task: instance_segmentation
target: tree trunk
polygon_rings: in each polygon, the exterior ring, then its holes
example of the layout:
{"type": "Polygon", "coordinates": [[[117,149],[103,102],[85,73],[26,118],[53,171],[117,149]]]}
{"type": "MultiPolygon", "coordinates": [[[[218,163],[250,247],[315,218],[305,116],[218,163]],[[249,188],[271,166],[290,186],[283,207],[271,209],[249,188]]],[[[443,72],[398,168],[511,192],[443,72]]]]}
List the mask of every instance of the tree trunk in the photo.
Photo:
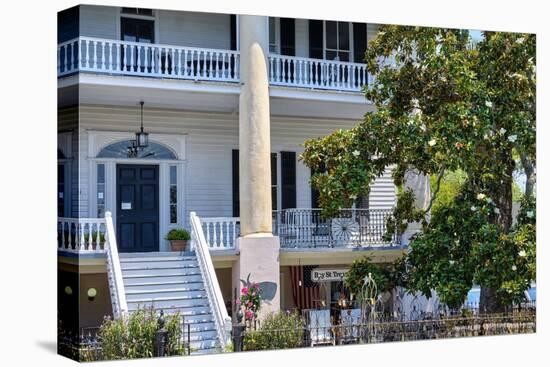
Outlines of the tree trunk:
{"type": "MultiPolygon", "coordinates": [[[[513,220],[512,209],[512,205],[513,201],[512,197],[513,177],[514,165],[511,157],[507,160],[508,164],[505,175],[500,183],[500,190],[497,191],[499,197],[494,199],[499,211],[497,222],[503,233],[508,233],[511,229],[513,220]]],[[[481,313],[499,313],[504,311],[504,306],[499,302],[495,289],[488,287],[481,287],[479,308],[481,313]]]]}
{"type": "Polygon", "coordinates": [[[530,197],[533,195],[535,182],[535,171],[533,163],[524,155],[521,155],[520,160],[521,158],[521,164],[523,168],[524,172],[526,176],[525,191],[525,195],[526,197],[530,197]]]}

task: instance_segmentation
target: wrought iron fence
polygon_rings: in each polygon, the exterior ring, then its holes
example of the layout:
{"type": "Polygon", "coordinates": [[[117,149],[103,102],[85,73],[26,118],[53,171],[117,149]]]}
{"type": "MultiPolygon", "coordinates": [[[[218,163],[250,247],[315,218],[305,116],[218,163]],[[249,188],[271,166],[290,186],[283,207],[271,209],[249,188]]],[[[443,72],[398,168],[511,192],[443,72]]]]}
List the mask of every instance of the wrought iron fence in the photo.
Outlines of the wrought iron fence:
{"type": "Polygon", "coordinates": [[[536,332],[536,317],[535,312],[517,312],[510,314],[481,315],[466,317],[448,317],[439,319],[407,321],[370,321],[359,323],[322,326],[316,325],[311,325],[298,329],[280,329],[276,330],[248,329],[242,334],[242,339],[234,342],[243,342],[243,350],[276,349],[307,347],[327,345],[362,344],[401,341],[426,340],[463,337],[533,333],[536,332]]]}

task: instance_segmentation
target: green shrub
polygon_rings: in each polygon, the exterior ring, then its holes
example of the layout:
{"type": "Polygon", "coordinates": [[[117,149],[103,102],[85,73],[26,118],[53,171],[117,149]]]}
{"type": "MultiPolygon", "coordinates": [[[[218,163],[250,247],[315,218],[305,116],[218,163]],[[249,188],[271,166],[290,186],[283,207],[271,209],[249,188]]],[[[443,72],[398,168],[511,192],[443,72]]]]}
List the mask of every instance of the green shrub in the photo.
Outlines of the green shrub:
{"type": "MultiPolygon", "coordinates": [[[[101,232],[99,232],[99,240],[100,243],[104,243],[105,241],[105,234],[101,232]]],[[[93,231],[95,232],[92,232],[92,242],[95,243],[97,239],[98,233],[97,231],[93,231]]],[[[84,236],[84,242],[87,243],[89,242],[90,235],[88,234],[90,233],[84,233],[83,238],[84,236]]]]}
{"type": "Polygon", "coordinates": [[[173,229],[168,232],[168,233],[165,238],[165,239],[170,241],[175,240],[190,240],[191,237],[188,231],[184,229],[173,229]]]}
{"type": "Polygon", "coordinates": [[[255,350],[285,349],[302,347],[303,343],[304,323],[298,312],[288,314],[284,312],[269,314],[266,319],[261,324],[260,329],[247,332],[244,338],[244,351],[255,350]]]}
{"type": "MultiPolygon", "coordinates": [[[[137,310],[128,316],[126,320],[106,318],[101,326],[98,334],[100,346],[102,351],[102,359],[109,360],[141,358],[153,357],[155,335],[158,328],[158,316],[153,308],[137,310]]],[[[180,324],[180,316],[177,312],[176,314],[165,316],[165,329],[167,330],[168,340],[165,351],[165,355],[184,355],[185,349],[181,342],[182,332],[180,324]]]]}

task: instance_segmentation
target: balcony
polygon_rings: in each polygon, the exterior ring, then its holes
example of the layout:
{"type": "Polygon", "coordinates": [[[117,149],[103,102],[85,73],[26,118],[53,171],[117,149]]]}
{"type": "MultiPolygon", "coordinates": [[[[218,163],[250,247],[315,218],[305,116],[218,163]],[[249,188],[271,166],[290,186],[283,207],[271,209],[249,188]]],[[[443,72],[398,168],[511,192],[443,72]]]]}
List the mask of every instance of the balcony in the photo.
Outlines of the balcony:
{"type": "MultiPolygon", "coordinates": [[[[84,37],[58,44],[58,78],[81,72],[112,75],[117,75],[186,80],[232,83],[236,84],[240,81],[239,68],[239,51],[186,47],[84,37]]],[[[268,77],[270,85],[284,87],[353,92],[361,92],[364,85],[370,83],[370,77],[366,70],[365,64],[270,54],[268,58],[268,77]]]]}
{"type": "MultiPolygon", "coordinates": [[[[320,209],[288,209],[273,212],[273,233],[279,236],[281,249],[288,250],[329,249],[333,248],[364,249],[391,248],[400,246],[399,236],[395,234],[388,234],[386,228],[387,219],[392,215],[392,210],[372,209],[342,209],[338,215],[332,218],[322,218],[320,209]]],[[[206,242],[212,251],[231,250],[236,248],[236,240],[240,234],[240,219],[235,217],[229,218],[220,217],[218,218],[200,218],[206,242]]]]}

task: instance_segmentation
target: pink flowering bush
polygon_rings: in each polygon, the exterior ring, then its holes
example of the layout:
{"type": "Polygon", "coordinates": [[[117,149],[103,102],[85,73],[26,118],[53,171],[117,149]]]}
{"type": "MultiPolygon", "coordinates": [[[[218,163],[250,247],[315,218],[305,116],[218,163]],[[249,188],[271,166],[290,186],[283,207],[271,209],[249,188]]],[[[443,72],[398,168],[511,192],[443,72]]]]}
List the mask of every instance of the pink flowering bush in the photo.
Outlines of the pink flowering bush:
{"type": "Polygon", "coordinates": [[[241,292],[240,299],[236,300],[236,304],[242,308],[245,316],[245,320],[249,321],[255,319],[260,308],[261,300],[261,290],[258,283],[253,283],[248,286],[242,287],[241,292]]]}

